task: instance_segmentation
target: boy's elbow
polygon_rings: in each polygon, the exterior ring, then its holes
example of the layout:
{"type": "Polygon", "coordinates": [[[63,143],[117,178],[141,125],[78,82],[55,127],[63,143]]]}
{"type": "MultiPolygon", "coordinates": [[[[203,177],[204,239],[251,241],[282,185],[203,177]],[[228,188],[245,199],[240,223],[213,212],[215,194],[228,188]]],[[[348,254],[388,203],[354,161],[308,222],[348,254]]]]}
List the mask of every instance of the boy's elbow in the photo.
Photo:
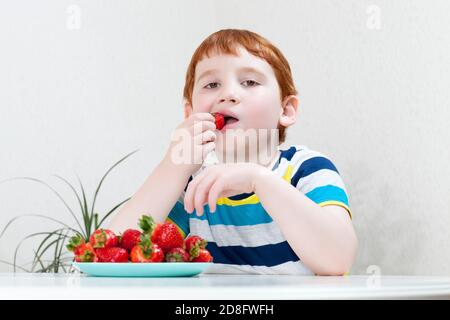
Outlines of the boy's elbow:
{"type": "Polygon", "coordinates": [[[357,248],[357,241],[353,247],[350,254],[340,257],[342,258],[338,260],[334,259],[333,261],[321,266],[315,272],[316,275],[325,276],[342,276],[349,272],[352,266],[355,259],[357,248]]]}
{"type": "Polygon", "coordinates": [[[320,276],[342,276],[346,274],[349,271],[350,267],[351,266],[346,265],[344,266],[337,265],[326,268],[324,268],[315,272],[315,275],[320,276]]]}

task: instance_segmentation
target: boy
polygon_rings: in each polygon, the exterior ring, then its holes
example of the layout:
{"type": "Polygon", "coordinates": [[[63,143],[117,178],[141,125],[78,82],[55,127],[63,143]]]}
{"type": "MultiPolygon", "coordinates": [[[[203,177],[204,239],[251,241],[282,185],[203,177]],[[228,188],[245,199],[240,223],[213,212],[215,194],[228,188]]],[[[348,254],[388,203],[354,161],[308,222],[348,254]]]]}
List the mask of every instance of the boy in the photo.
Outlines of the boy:
{"type": "Polygon", "coordinates": [[[207,247],[214,259],[214,266],[208,270],[213,273],[229,273],[342,275],[349,271],[356,254],[357,240],[352,224],[345,187],[334,164],[323,155],[304,146],[294,145],[282,150],[278,145],[284,142],[286,128],[294,124],[297,112],[298,100],[289,65],[280,51],[271,43],[257,34],[246,30],[227,29],[211,34],[195,51],[187,71],[184,92],[184,109],[185,119],[174,132],[183,132],[184,143],[172,141],[163,159],[132,198],[112,220],[110,227],[118,232],[134,226],[143,213],[151,214],[157,222],[168,220],[177,225],[184,235],[197,234],[209,242],[207,247]],[[259,133],[265,130],[276,131],[277,135],[256,135],[257,145],[238,139],[248,132],[259,133]],[[214,149],[220,163],[203,168],[201,160],[214,149]],[[214,122],[213,113],[224,114],[226,127],[218,131],[214,122]],[[187,155],[194,145],[194,158],[184,162],[177,158],[180,150],[187,155]],[[250,160],[235,162],[234,157],[249,151],[250,160]]]}

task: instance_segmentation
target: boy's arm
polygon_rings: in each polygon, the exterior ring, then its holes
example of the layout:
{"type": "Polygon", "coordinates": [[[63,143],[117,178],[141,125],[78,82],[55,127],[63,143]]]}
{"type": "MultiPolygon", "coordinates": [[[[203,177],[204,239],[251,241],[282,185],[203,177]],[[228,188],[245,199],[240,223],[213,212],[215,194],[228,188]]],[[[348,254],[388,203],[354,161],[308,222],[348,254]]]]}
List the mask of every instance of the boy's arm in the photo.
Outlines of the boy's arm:
{"type": "Polygon", "coordinates": [[[274,174],[258,174],[254,180],[254,189],[261,203],[265,209],[279,226],[286,239],[294,251],[308,268],[318,275],[342,275],[349,270],[355,258],[357,246],[357,238],[349,214],[346,209],[333,205],[321,207],[315,203],[293,186],[274,174]]]}
{"type": "Polygon", "coordinates": [[[210,140],[215,137],[215,133],[211,130],[215,130],[214,117],[208,113],[193,113],[184,120],[176,129],[172,136],[170,145],[163,159],[153,171],[140,188],[112,219],[109,226],[114,232],[120,232],[130,228],[137,228],[138,221],[142,214],[147,214],[152,216],[157,223],[161,223],[165,221],[187,184],[191,175],[200,167],[201,161],[209,152],[215,148],[215,142],[210,140]],[[194,149],[194,158],[182,159],[171,157],[180,153],[189,157],[192,146],[194,149]]]}
{"type": "Polygon", "coordinates": [[[150,214],[155,220],[155,222],[160,223],[166,219],[169,213],[187,184],[190,174],[183,166],[175,164],[166,156],[155,168],[143,184],[133,196],[120,210],[112,219],[108,227],[116,232],[122,232],[129,228],[137,229],[138,221],[142,214],[150,214]]]}

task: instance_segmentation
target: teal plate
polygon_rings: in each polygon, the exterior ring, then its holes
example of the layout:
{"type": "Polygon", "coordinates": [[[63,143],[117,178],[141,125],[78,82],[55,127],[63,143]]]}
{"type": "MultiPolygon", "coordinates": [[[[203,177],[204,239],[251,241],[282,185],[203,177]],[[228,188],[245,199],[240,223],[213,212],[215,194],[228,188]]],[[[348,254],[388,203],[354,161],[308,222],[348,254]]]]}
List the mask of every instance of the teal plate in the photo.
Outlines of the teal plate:
{"type": "Polygon", "coordinates": [[[81,263],[73,262],[74,267],[84,273],[92,276],[111,277],[189,277],[197,275],[203,272],[214,263],[199,263],[195,262],[187,263],[178,262],[150,263],[81,263]]]}

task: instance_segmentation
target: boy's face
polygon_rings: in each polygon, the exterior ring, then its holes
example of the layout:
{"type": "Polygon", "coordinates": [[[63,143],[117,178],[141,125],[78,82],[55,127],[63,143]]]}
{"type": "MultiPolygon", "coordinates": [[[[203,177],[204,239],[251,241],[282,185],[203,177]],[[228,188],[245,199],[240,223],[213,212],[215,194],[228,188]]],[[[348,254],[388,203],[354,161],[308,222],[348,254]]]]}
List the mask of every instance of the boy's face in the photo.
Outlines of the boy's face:
{"type": "Polygon", "coordinates": [[[193,112],[207,112],[212,113],[216,112],[236,118],[237,120],[227,124],[217,135],[223,135],[230,129],[277,129],[279,123],[286,127],[292,125],[295,121],[297,106],[297,96],[290,96],[282,102],[280,98],[280,89],[272,67],[265,60],[250,54],[247,50],[241,48],[238,56],[220,54],[206,57],[197,64],[195,72],[195,79],[192,98],[192,106],[186,105],[186,116],[193,112]]]}

